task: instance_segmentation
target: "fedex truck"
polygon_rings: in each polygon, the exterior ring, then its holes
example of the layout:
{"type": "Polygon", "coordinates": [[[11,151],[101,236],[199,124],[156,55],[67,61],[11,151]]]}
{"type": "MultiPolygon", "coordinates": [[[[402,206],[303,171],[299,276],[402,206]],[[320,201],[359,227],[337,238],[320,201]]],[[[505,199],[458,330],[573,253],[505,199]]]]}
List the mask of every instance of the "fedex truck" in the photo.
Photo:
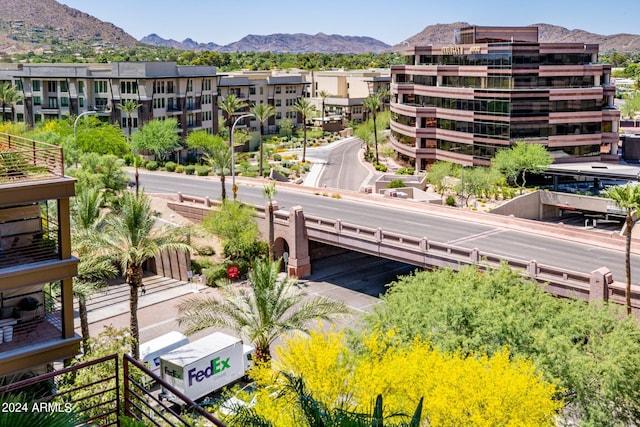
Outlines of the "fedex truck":
{"type": "MultiPolygon", "coordinates": [[[[165,381],[192,400],[196,400],[238,380],[244,376],[252,364],[253,347],[244,345],[241,339],[221,332],[217,332],[178,348],[160,356],[160,366],[161,376],[165,381]]],[[[170,391],[163,388],[161,397],[179,404],[183,404],[170,391]]]]}
{"type": "Polygon", "coordinates": [[[140,358],[154,374],[160,376],[160,356],[189,343],[188,337],[178,331],[172,331],[163,335],[162,335],[147,342],[140,344],[140,358]]]}

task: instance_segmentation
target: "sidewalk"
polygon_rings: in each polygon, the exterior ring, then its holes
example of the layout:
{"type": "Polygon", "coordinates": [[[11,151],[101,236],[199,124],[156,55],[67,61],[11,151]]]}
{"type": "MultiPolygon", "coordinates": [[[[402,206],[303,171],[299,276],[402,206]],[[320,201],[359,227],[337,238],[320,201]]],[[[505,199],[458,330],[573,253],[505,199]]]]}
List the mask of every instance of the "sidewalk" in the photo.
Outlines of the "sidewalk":
{"type": "MultiPolygon", "coordinates": [[[[97,292],[87,303],[89,324],[100,322],[125,314],[129,313],[130,286],[124,282],[107,286],[104,291],[97,292]]],[[[139,310],[148,307],[167,301],[172,301],[189,294],[198,293],[207,286],[177,280],[154,275],[143,278],[145,290],[144,295],[140,290],[139,299],[139,310]]],[[[80,326],[76,302],[74,326],[77,330],[80,326]]]]}

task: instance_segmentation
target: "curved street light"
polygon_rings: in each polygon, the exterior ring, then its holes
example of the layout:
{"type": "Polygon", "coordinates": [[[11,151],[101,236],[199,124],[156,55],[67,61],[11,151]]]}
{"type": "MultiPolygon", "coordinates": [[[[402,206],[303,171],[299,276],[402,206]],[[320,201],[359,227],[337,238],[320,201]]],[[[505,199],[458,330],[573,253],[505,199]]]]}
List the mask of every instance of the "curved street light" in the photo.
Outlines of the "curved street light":
{"type": "Polygon", "coordinates": [[[235,159],[234,154],[235,150],[234,141],[234,130],[237,123],[242,119],[250,117],[255,117],[255,115],[250,113],[251,114],[245,114],[240,116],[236,118],[232,126],[230,139],[231,143],[231,165],[232,185],[233,199],[236,200],[237,190],[238,189],[235,182],[235,159]]]}
{"type": "MultiPolygon", "coordinates": [[[[95,115],[97,111],[85,111],[77,116],[74,122],[74,128],[73,126],[74,132],[74,144],[77,149],[77,123],[80,118],[80,117],[88,115],[95,115]]],[[[78,160],[76,157],[76,170],[78,167],[78,160]]]]}

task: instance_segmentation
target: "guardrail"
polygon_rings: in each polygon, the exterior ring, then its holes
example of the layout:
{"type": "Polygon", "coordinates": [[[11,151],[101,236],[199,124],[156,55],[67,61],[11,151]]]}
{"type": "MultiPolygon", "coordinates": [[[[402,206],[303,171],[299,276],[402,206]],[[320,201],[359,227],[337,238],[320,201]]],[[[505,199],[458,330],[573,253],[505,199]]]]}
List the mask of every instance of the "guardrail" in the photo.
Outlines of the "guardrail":
{"type": "Polygon", "coordinates": [[[315,216],[305,215],[307,234],[310,239],[324,243],[361,251],[373,255],[393,259],[424,268],[441,267],[447,266],[455,268],[466,265],[474,265],[483,270],[497,268],[504,264],[518,270],[542,284],[546,284],[548,291],[561,296],[589,300],[590,294],[591,274],[583,273],[538,263],[532,260],[527,261],[496,255],[473,248],[472,249],[430,241],[425,237],[417,237],[391,232],[378,228],[373,228],[315,216]]]}
{"type": "Polygon", "coordinates": [[[17,136],[4,133],[0,133],[0,184],[4,182],[12,182],[18,180],[24,180],[43,179],[52,175],[64,177],[64,170],[63,153],[62,148],[54,145],[17,136]]]}
{"type": "MultiPolygon", "coordinates": [[[[445,267],[456,268],[467,265],[473,265],[482,270],[497,268],[505,264],[544,285],[547,291],[563,297],[585,299],[607,299],[611,296],[611,301],[621,303],[620,289],[624,289],[624,285],[611,280],[610,274],[606,275],[598,286],[592,287],[593,274],[578,272],[558,267],[538,263],[534,260],[524,260],[501,256],[481,251],[475,247],[471,249],[428,240],[426,237],[419,237],[387,231],[381,228],[376,228],[313,215],[304,215],[307,238],[314,241],[391,259],[424,268],[445,267]]],[[[201,197],[186,196],[179,194],[179,200],[208,205],[220,204],[201,197]]],[[[632,304],[634,308],[640,307],[640,290],[632,287],[632,304]]],[[[278,223],[286,224],[288,214],[278,210],[275,217],[278,223]]],[[[258,218],[265,219],[264,206],[255,206],[258,218]]]]}
{"type": "Polygon", "coordinates": [[[74,411],[82,422],[78,425],[116,426],[122,425],[118,417],[123,415],[146,425],[174,427],[196,425],[213,425],[217,427],[225,427],[225,424],[211,414],[201,405],[197,404],[167,383],[140,362],[127,355],[112,354],[104,357],[5,385],[0,387],[0,399],[12,400],[20,404],[17,408],[24,408],[28,404],[28,412],[36,412],[33,408],[43,408],[38,411],[74,411]],[[183,403],[178,407],[157,397],[157,390],[161,386],[174,393],[183,403]],[[140,379],[144,377],[152,379],[148,387],[140,379]],[[189,420],[195,415],[197,419],[193,421],[189,420]]]}

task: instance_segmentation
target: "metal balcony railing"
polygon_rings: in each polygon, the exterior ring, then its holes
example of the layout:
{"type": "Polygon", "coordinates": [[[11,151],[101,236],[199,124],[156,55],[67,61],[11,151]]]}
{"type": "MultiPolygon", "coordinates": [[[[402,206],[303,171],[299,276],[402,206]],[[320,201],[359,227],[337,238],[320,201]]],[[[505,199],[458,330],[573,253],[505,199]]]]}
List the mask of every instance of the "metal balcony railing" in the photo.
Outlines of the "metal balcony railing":
{"type": "Polygon", "coordinates": [[[27,180],[37,180],[50,178],[53,176],[64,177],[64,171],[63,152],[61,147],[42,142],[3,133],[0,133],[0,185],[4,183],[27,180]]]}
{"type": "Polygon", "coordinates": [[[48,404],[52,407],[71,408],[81,421],[80,425],[113,426],[121,425],[118,416],[123,415],[148,425],[168,426],[212,425],[218,427],[226,427],[223,423],[156,375],[142,364],[127,355],[119,356],[115,354],[35,377],[0,386],[0,400],[27,401],[30,408],[35,404],[48,404]],[[184,404],[177,406],[160,400],[157,396],[157,390],[161,385],[176,395],[184,404]],[[143,375],[148,381],[144,382],[150,385],[143,384],[143,375]],[[118,374],[122,369],[123,375],[118,374]]]}
{"type": "Polygon", "coordinates": [[[36,262],[55,260],[60,258],[58,235],[59,227],[54,217],[43,214],[26,218],[20,221],[0,222],[0,269],[28,264],[36,262]]]}

